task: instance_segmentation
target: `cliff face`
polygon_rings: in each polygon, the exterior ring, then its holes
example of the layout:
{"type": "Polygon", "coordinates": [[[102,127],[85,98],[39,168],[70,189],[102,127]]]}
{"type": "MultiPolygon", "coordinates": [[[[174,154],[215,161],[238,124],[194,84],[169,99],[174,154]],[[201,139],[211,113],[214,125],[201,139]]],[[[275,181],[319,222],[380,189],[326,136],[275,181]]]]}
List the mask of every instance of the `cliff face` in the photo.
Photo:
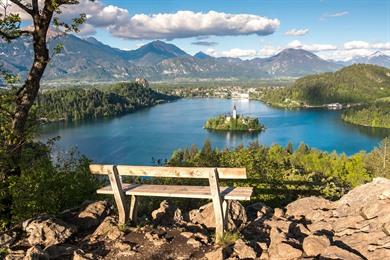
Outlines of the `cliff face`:
{"type": "Polygon", "coordinates": [[[213,240],[213,214],[212,205],[208,204],[198,209],[185,213],[163,201],[160,208],[152,212],[150,220],[141,221],[142,225],[135,227],[122,227],[117,225],[115,214],[111,214],[109,203],[102,201],[86,203],[79,208],[67,211],[57,217],[44,215],[25,221],[23,225],[0,235],[0,247],[5,248],[7,252],[7,259],[178,259],[342,259],[390,259],[390,179],[376,178],[370,183],[361,186],[349,192],[338,201],[333,202],[317,197],[309,197],[296,200],[283,209],[272,209],[259,202],[246,207],[235,201],[229,202],[228,227],[233,232],[226,236],[224,245],[214,245],[213,240]]]}

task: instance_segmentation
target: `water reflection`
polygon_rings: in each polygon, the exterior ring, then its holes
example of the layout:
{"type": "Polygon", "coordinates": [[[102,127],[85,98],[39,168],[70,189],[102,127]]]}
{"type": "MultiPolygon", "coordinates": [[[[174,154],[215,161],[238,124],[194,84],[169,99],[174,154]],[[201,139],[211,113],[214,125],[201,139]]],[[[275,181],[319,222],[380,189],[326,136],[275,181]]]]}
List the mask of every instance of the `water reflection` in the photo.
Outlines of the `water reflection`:
{"type": "Polygon", "coordinates": [[[221,131],[211,130],[209,129],[207,130],[211,139],[220,138],[224,138],[226,143],[228,147],[235,147],[245,143],[249,140],[254,141],[258,140],[258,136],[261,132],[255,132],[235,131],[221,131]]]}

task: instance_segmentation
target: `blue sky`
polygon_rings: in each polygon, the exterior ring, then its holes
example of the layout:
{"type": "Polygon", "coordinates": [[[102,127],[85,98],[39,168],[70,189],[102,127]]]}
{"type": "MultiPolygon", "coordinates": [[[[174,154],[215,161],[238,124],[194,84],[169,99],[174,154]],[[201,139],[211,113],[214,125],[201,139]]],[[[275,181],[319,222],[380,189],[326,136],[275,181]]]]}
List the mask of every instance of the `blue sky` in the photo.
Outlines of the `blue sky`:
{"type": "Polygon", "coordinates": [[[390,0],[242,0],[146,0],[96,0],[93,4],[86,0],[80,0],[81,4],[77,7],[70,7],[64,10],[64,16],[74,15],[84,11],[88,17],[87,24],[83,26],[80,37],[93,36],[104,43],[119,48],[128,50],[137,48],[141,45],[156,39],[167,40],[191,54],[202,51],[215,56],[225,56],[247,58],[270,56],[287,47],[301,48],[311,51],[324,58],[346,60],[356,56],[365,56],[380,51],[390,55],[390,0]],[[289,30],[291,35],[285,35],[289,30]]]}

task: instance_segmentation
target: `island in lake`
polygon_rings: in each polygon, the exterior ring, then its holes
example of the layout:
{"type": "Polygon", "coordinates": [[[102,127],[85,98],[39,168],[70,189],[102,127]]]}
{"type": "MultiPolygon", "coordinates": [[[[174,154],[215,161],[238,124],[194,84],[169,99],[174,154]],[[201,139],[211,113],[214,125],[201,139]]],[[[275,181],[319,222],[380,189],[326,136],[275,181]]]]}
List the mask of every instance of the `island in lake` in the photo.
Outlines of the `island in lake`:
{"type": "Polygon", "coordinates": [[[204,126],[205,129],[221,131],[237,131],[244,132],[242,131],[253,132],[260,132],[264,130],[264,126],[260,123],[258,118],[254,118],[249,116],[238,115],[237,113],[236,106],[234,106],[233,111],[231,115],[221,115],[211,118],[207,120],[204,126]]]}

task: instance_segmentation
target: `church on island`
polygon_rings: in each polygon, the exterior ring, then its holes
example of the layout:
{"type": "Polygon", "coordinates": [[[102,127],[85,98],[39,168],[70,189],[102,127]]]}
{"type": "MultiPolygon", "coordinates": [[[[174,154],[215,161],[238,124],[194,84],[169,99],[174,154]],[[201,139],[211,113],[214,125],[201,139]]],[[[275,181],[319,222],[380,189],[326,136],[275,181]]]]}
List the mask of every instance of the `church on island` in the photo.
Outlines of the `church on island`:
{"type": "Polygon", "coordinates": [[[204,126],[205,129],[223,131],[241,131],[256,132],[260,132],[264,130],[264,126],[260,123],[258,118],[240,115],[237,114],[237,109],[235,104],[232,111],[231,115],[221,115],[211,118],[207,120],[204,126]]]}
{"type": "Polygon", "coordinates": [[[235,119],[233,120],[237,119],[237,112],[236,105],[233,106],[232,116],[227,116],[226,119],[228,121],[232,120],[230,119],[235,119]]]}

